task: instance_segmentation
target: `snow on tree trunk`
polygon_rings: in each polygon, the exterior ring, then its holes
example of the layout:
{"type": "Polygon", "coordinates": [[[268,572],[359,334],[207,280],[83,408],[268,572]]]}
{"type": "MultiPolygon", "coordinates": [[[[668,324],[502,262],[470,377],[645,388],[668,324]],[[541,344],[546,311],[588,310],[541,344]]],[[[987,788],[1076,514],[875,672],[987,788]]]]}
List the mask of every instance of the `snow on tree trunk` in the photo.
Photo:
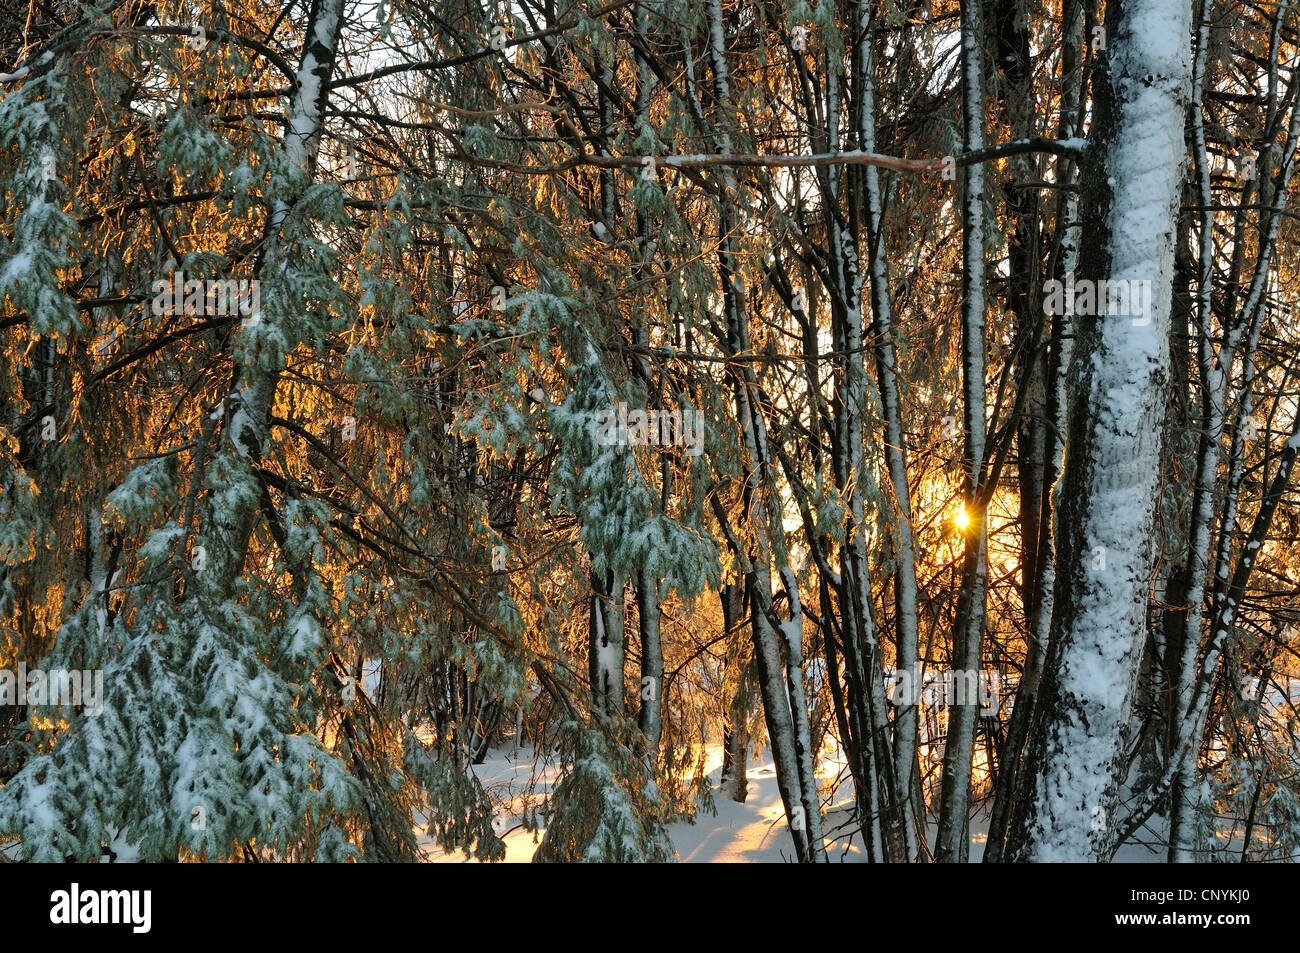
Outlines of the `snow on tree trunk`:
{"type": "Polygon", "coordinates": [[[589,621],[589,673],[594,710],[608,714],[623,712],[625,647],[624,634],[623,585],[613,571],[607,571],[603,576],[594,572],[591,576],[592,591],[589,621]]]}
{"type": "Polygon", "coordinates": [[[1078,397],[1067,444],[1056,596],[1047,674],[1028,763],[1037,767],[1029,793],[1032,802],[1012,858],[1031,861],[1094,861],[1108,858],[1113,845],[1112,813],[1118,782],[1117,773],[1145,628],[1147,593],[1153,558],[1151,543],[1160,466],[1159,452],[1168,356],[1168,331],[1176,213],[1185,154],[1183,127],[1189,91],[1191,0],[1128,0],[1110,6],[1109,70],[1098,77],[1097,120],[1084,179],[1086,249],[1081,272],[1088,278],[1150,283],[1150,313],[1079,316],[1072,384],[1078,397]]]}

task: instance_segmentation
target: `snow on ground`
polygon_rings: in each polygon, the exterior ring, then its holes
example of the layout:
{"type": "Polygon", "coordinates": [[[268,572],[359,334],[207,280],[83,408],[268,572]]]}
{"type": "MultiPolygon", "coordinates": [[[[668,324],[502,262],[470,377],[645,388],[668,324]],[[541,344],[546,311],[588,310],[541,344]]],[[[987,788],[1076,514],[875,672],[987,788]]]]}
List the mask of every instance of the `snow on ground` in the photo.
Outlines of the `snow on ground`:
{"type": "MultiPolygon", "coordinates": [[[[794,856],[771,760],[751,761],[748,771],[748,797],[743,805],[719,796],[721,754],[719,750],[710,752],[709,773],[717,815],[703,810],[694,823],[682,822],[668,825],[680,862],[793,862],[794,856]]],[[[533,750],[528,747],[507,747],[493,751],[485,763],[474,768],[494,803],[505,804],[496,823],[497,830],[505,830],[506,862],[529,862],[537,848],[533,835],[519,825],[533,771],[533,750]]],[[[856,863],[865,860],[856,828],[848,822],[851,797],[828,809],[825,824],[833,860],[856,863]],[[841,839],[830,839],[838,832],[841,839]]],[[[473,863],[461,852],[444,852],[426,834],[418,843],[434,863],[473,863]]],[[[531,795],[537,804],[558,778],[558,765],[550,765],[540,770],[531,795]]],[[[833,771],[839,767],[832,759],[823,762],[824,770],[833,771]]]]}
{"type": "MultiPolygon", "coordinates": [[[[768,759],[751,762],[748,772],[748,797],[743,805],[720,796],[720,751],[711,751],[708,764],[717,815],[702,811],[694,824],[683,822],[668,826],[681,863],[793,863],[794,853],[786,826],[773,763],[768,759]]],[[[505,830],[506,863],[530,862],[537,847],[533,835],[519,825],[533,768],[533,749],[507,747],[493,751],[485,763],[474,769],[495,803],[506,804],[497,823],[498,830],[505,830]]],[[[825,825],[830,861],[850,863],[865,862],[860,835],[851,818],[852,782],[841,785],[835,804],[826,810],[825,825]]],[[[420,846],[434,863],[470,863],[462,851],[449,853],[438,848],[428,836],[421,837],[420,846]]],[[[1141,846],[1125,846],[1114,859],[1121,862],[1158,862],[1164,857],[1141,846]]],[[[972,824],[970,861],[980,862],[987,833],[987,818],[978,818],[972,824]]],[[[558,778],[558,766],[551,765],[540,771],[531,795],[538,803],[558,778]]],[[[833,758],[824,759],[818,776],[833,777],[843,766],[833,758]]]]}

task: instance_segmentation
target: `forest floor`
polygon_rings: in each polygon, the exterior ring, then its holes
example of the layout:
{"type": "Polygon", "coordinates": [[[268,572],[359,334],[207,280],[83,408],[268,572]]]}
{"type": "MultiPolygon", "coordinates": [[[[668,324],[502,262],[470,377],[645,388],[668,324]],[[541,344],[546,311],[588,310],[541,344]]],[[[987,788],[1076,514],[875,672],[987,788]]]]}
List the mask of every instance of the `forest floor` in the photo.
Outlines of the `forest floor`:
{"type": "MultiPolygon", "coordinates": [[[[721,751],[709,750],[707,764],[716,815],[704,809],[694,821],[669,824],[669,831],[681,863],[772,863],[793,862],[793,850],[787,831],[773,763],[769,758],[751,763],[748,770],[748,794],[745,803],[737,803],[719,795],[721,751]]],[[[533,834],[522,827],[519,820],[528,800],[538,805],[559,775],[556,766],[538,767],[535,781],[529,786],[534,773],[532,748],[508,746],[492,751],[484,763],[474,769],[495,803],[507,804],[495,826],[502,831],[507,850],[506,863],[530,862],[542,833],[533,834]]],[[[831,862],[852,863],[866,862],[860,834],[851,819],[852,783],[848,781],[839,786],[836,802],[827,809],[823,820],[831,862]]],[[[474,862],[461,852],[444,852],[426,834],[419,842],[434,863],[474,862]]],[[[1125,845],[1114,859],[1121,862],[1157,862],[1163,858],[1141,845],[1125,845]]],[[[971,831],[970,860],[978,863],[983,856],[987,819],[978,817],[971,831]]],[[[819,767],[819,776],[835,776],[843,766],[833,758],[826,758],[819,767]]]]}

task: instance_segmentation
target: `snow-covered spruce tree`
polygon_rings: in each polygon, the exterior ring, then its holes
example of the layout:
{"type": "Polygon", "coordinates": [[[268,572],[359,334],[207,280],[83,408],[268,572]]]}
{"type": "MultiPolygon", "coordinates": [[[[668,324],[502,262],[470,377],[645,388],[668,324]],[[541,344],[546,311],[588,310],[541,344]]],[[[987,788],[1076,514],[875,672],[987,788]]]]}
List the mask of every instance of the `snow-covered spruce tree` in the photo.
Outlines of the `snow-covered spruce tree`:
{"type": "MultiPolygon", "coordinates": [[[[0,657],[9,668],[17,661],[35,666],[49,649],[52,633],[41,628],[53,604],[76,605],[77,593],[54,594],[47,582],[52,578],[77,579],[83,592],[92,586],[92,561],[77,559],[101,541],[88,539],[95,516],[85,519],[97,488],[87,487],[77,460],[88,449],[76,423],[72,355],[85,324],[60,280],[86,255],[75,221],[64,206],[75,191],[75,144],[83,139],[89,101],[69,57],[50,58],[0,90],[0,194],[9,198],[0,217],[0,302],[8,302],[0,360],[0,521],[0,657]],[[81,539],[81,555],[60,542],[81,539]]],[[[9,777],[33,752],[24,708],[8,704],[0,712],[0,744],[4,745],[0,776],[9,777]]]]}
{"type": "MultiPolygon", "coordinates": [[[[642,406],[645,392],[625,391],[614,379],[595,344],[609,331],[598,323],[588,325],[590,311],[571,312],[566,308],[554,313],[562,318],[557,332],[570,358],[569,391],[563,403],[548,408],[547,420],[559,443],[560,459],[552,477],[556,505],[575,513],[580,523],[580,539],[591,556],[592,575],[622,580],[639,573],[686,599],[695,598],[706,583],[717,584],[716,553],[711,540],[689,524],[701,514],[686,512],[687,525],[663,512],[637,450],[603,438],[598,420],[613,413],[619,401],[642,406]]],[[[560,745],[566,773],[551,798],[546,835],[537,859],[671,859],[673,854],[663,829],[653,765],[636,756],[635,728],[609,690],[598,691],[594,685],[624,680],[622,657],[602,660],[591,668],[604,681],[593,684],[593,704],[588,718],[573,718],[560,727],[560,745]]],[[[641,691],[661,692],[662,685],[638,683],[641,691]]],[[[622,626],[621,613],[596,613],[595,619],[617,618],[622,626]]]]}
{"type": "Polygon", "coordinates": [[[474,343],[482,328],[473,318],[458,322],[445,290],[450,276],[433,269],[424,283],[406,278],[418,260],[413,250],[437,233],[414,218],[412,202],[451,200],[437,185],[419,185],[418,197],[408,196],[401,181],[390,199],[378,208],[363,242],[359,279],[362,332],[342,362],[348,380],[357,382],[350,405],[366,436],[351,443],[345,455],[349,471],[365,473],[366,496],[381,502],[407,551],[378,557],[372,550],[374,536],[358,535],[349,549],[357,567],[348,577],[358,596],[354,610],[366,617],[353,631],[352,651],[382,660],[383,679],[376,706],[360,693],[339,717],[347,732],[356,731],[362,750],[369,734],[386,738],[374,747],[375,756],[398,757],[409,784],[397,777],[389,786],[396,802],[422,813],[428,832],[443,849],[460,849],[486,860],[501,859],[505,850],[491,828],[492,807],[471,769],[491,739],[491,711],[507,710],[523,699],[522,617],[506,582],[485,572],[502,568],[491,554],[498,549],[507,568],[520,559],[501,534],[512,523],[515,537],[524,536],[511,494],[494,495],[493,488],[508,487],[509,460],[526,451],[509,429],[457,411],[482,401],[470,387],[502,377],[503,388],[522,402],[522,392],[509,386],[514,368],[508,357],[474,343]],[[443,371],[466,352],[480,355],[482,376],[443,371]],[[457,566],[459,581],[427,577],[430,566],[457,566]],[[431,341],[430,328],[441,324],[445,333],[431,341]],[[459,408],[454,400],[469,389],[468,403],[459,408]],[[416,297],[429,301],[427,311],[417,306],[416,297]]]}
{"type": "MultiPolygon", "coordinates": [[[[98,859],[107,845],[124,845],[145,859],[173,859],[184,853],[218,860],[248,849],[282,854],[303,842],[306,821],[352,805],[359,793],[355,783],[312,733],[317,692],[311,679],[325,655],[320,623],[326,600],[312,564],[328,513],[313,501],[288,499],[272,520],[279,526],[280,556],[267,568],[295,576],[293,599],[287,606],[244,571],[256,514],[264,511],[264,490],[254,472],[266,443],[277,372],[296,342],[319,340],[338,304],[330,250],[312,235],[314,223],[337,215],[338,206],[308,182],[320,133],[321,107],[341,24],[341,0],[322,0],[310,9],[284,144],[266,144],[260,159],[269,171],[266,240],[256,273],[264,285],[263,306],[230,343],[238,383],[221,408],[202,419],[193,438],[194,465],[182,480],[167,453],[138,466],[105,500],[104,519],[141,543],[134,554],[130,592],[109,624],[102,614],[73,616],[47,663],[78,659],[103,668],[105,695],[99,717],[81,717],[0,791],[0,829],[21,838],[24,857],[35,860],[98,859]]],[[[182,105],[173,112],[161,140],[159,166],[184,178],[211,172],[227,153],[209,119],[182,105]]],[[[173,263],[199,267],[202,255],[173,263]]]]}
{"type": "Polygon", "coordinates": [[[660,804],[652,779],[648,778],[635,751],[608,737],[608,722],[592,727],[574,721],[561,726],[564,773],[547,804],[545,835],[534,857],[534,862],[612,862],[637,863],[673,861],[677,855],[662,821],[660,804]]]}
{"type": "Polygon", "coordinates": [[[1278,858],[1296,845],[1294,758],[1281,696],[1248,700],[1247,678],[1288,679],[1294,526],[1291,201],[1298,85],[1285,82],[1293,11],[1201,3],[1189,129],[1197,166],[1185,185],[1166,329],[1084,311],[1071,395],[1063,389],[1077,316],[1037,306],[1042,280],[1162,277],[1153,224],[1164,213],[1178,93],[1154,52],[1170,3],[1111,3],[1112,36],[1091,33],[1096,4],[1065,0],[1045,13],[1019,0],[966,4],[966,44],[954,47],[956,16],[910,16],[903,4],[654,0],[633,4],[395,0],[342,26],[331,50],[309,35],[334,6],[115,1],[104,9],[35,6],[31,19],[0,12],[0,370],[0,663],[99,669],[106,677],[103,715],[57,705],[1,706],[0,831],[6,851],[30,858],[412,860],[427,843],[492,861],[505,851],[493,821],[521,813],[545,860],[670,860],[665,823],[707,805],[709,744],[725,743],[724,796],[744,798],[747,728],[763,715],[797,857],[816,859],[820,801],[855,805],[868,859],[961,858],[968,818],[995,787],[986,858],[1103,857],[1154,812],[1171,808],[1170,857],[1278,858]],[[886,697],[884,667],[975,667],[982,656],[1022,673],[1013,711],[953,715],[943,788],[934,782],[945,704],[886,697]],[[704,454],[594,439],[592,426],[618,406],[703,410],[704,454]],[[183,272],[183,280],[258,279],[262,308],[255,315],[155,311],[153,283],[183,272]],[[515,723],[536,762],[526,789],[506,796],[475,773],[515,723]],[[1148,474],[1159,471],[1161,553],[1145,599],[1144,529],[1148,474]],[[966,106],[955,64],[965,57],[988,102],[966,106]],[[995,142],[941,176],[928,157],[979,150],[980,128],[995,142]],[[978,625],[979,529],[988,547],[987,612],[978,625]],[[952,181],[983,176],[988,203],[963,203],[952,181]],[[1092,121],[1097,131],[1082,195],[1074,166],[1092,121]],[[833,779],[816,757],[837,746],[852,770],[833,779]],[[1117,778],[1128,814],[1116,832],[1110,797],[1117,778]],[[975,269],[989,258],[983,329],[975,269]],[[1175,410],[1157,426],[1161,389],[1175,410]],[[1067,431],[1071,472],[1057,479],[1067,431]]]}
{"type": "MultiPolygon", "coordinates": [[[[82,92],[72,80],[67,57],[50,61],[0,98],[0,154],[5,160],[1,189],[9,196],[0,230],[0,300],[7,299],[20,315],[21,333],[6,336],[0,390],[7,411],[0,428],[0,618],[21,611],[18,603],[31,595],[26,588],[48,567],[56,505],[50,494],[41,499],[41,488],[64,483],[73,462],[64,440],[71,416],[68,412],[68,381],[55,365],[83,327],[74,304],[60,286],[59,271],[73,266],[80,251],[76,223],[63,208],[68,189],[63,180],[72,175],[67,137],[75,139],[82,124],[82,92]]],[[[21,643],[22,633],[11,633],[21,643]]]]}
{"type": "MultiPolygon", "coordinates": [[[[486,180],[518,203],[487,208],[489,242],[506,251],[491,261],[479,254],[482,270],[509,278],[508,295],[474,331],[519,343],[510,350],[516,365],[495,387],[471,392],[458,414],[457,430],[500,459],[521,451],[550,456],[548,487],[553,519],[576,521],[576,543],[590,560],[591,595],[585,646],[573,669],[587,668],[589,686],[575,686],[562,667],[543,660],[545,689],[568,713],[554,729],[562,760],[563,777],[549,803],[541,859],[630,856],[607,832],[639,829],[642,859],[669,859],[657,789],[658,759],[637,754],[653,750],[654,718],[639,726],[632,719],[632,703],[663,692],[662,679],[644,672],[636,691],[625,691],[629,580],[639,589],[636,606],[641,613],[670,596],[689,600],[718,576],[716,546],[704,529],[699,486],[705,483],[704,458],[634,446],[607,426],[620,405],[693,411],[697,397],[659,377],[646,358],[624,359],[623,329],[628,324],[646,345],[659,345],[658,310],[639,311],[635,283],[647,277],[646,255],[635,255],[631,268],[607,248],[636,236],[638,218],[660,218],[665,214],[662,187],[645,175],[606,172],[591,193],[563,187],[560,208],[534,198],[529,180],[490,172],[490,161],[525,161],[511,120],[468,124],[463,139],[472,149],[469,181],[486,180]],[[678,473],[672,506],[663,493],[664,469],[678,473]],[[573,221],[592,220],[591,238],[573,240],[573,221]]],[[[549,37],[517,55],[544,59],[569,95],[587,97],[584,75],[600,77],[613,87],[599,89],[591,105],[609,120],[610,97],[645,79],[638,70],[607,76],[599,64],[616,60],[619,50],[603,23],[590,19],[574,29],[583,42],[562,48],[549,37]]],[[[627,152],[654,140],[651,132],[632,123],[607,130],[608,145],[627,152]]],[[[533,634],[535,651],[563,657],[564,649],[549,626],[533,634]]],[[[500,64],[494,58],[480,65],[484,78],[472,94],[499,80],[500,64]]],[[[545,134],[564,130],[541,119],[545,134]]]]}

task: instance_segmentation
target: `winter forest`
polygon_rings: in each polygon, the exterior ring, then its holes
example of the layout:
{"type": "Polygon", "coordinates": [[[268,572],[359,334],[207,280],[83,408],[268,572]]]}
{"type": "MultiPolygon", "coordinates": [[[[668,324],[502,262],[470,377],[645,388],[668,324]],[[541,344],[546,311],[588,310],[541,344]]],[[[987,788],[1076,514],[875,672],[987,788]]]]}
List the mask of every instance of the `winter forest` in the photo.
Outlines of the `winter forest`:
{"type": "Polygon", "coordinates": [[[1282,862],[1300,859],[1300,499],[1292,474],[1300,445],[1300,4],[1279,0],[5,0],[0,5],[0,861],[255,861],[1282,862]]]}

